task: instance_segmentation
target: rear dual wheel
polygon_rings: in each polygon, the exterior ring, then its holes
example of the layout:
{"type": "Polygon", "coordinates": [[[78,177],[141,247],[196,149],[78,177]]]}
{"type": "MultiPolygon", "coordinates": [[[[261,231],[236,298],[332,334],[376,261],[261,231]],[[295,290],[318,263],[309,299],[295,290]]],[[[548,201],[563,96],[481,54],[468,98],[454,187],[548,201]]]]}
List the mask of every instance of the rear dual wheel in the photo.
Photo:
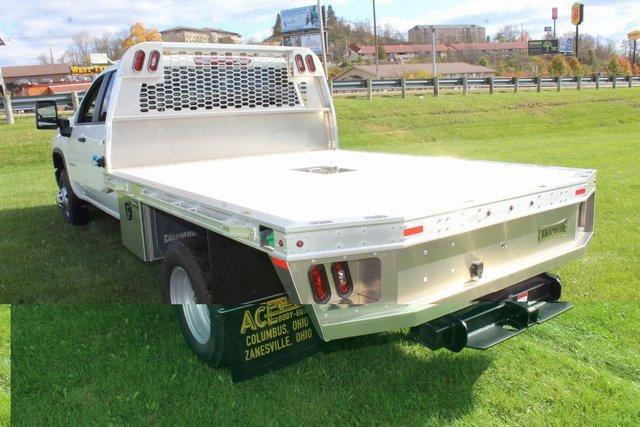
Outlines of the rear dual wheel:
{"type": "Polygon", "coordinates": [[[206,249],[197,239],[186,239],[170,243],[166,249],[161,271],[162,290],[165,303],[173,304],[181,332],[190,347],[199,358],[214,367],[220,367],[224,361],[224,325],[222,316],[219,312],[220,306],[213,305],[209,292],[209,273],[206,249]]]}

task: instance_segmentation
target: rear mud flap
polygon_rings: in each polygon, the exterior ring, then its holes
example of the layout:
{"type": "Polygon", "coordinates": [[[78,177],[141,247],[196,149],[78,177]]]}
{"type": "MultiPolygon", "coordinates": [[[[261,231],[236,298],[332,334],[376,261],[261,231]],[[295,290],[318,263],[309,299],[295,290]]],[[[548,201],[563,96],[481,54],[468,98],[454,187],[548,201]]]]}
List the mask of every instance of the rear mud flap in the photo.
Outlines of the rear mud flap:
{"type": "Polygon", "coordinates": [[[466,347],[478,349],[486,349],[523,332],[532,325],[542,323],[570,309],[572,305],[567,302],[556,302],[561,293],[561,286],[557,277],[544,274],[515,285],[497,293],[483,297],[474,305],[418,326],[411,329],[412,335],[422,344],[433,350],[445,348],[457,353],[466,347]],[[494,298],[502,299],[496,302],[494,298]]]}
{"type": "Polygon", "coordinates": [[[233,382],[246,380],[278,369],[316,353],[320,346],[320,340],[304,307],[292,303],[286,295],[281,295],[258,302],[231,308],[225,308],[220,311],[224,318],[226,335],[225,339],[227,360],[229,361],[233,382]]]}

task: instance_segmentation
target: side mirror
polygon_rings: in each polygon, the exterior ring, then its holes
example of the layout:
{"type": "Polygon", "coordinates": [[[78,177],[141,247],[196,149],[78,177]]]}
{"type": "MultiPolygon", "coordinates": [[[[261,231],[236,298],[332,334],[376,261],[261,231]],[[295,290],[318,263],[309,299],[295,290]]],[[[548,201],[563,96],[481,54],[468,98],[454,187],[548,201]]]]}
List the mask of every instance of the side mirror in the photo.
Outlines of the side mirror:
{"type": "Polygon", "coordinates": [[[57,109],[57,105],[56,101],[52,100],[43,100],[39,101],[36,101],[36,115],[35,113],[36,121],[36,125],[37,129],[54,129],[58,128],[59,124],[57,109]]]}

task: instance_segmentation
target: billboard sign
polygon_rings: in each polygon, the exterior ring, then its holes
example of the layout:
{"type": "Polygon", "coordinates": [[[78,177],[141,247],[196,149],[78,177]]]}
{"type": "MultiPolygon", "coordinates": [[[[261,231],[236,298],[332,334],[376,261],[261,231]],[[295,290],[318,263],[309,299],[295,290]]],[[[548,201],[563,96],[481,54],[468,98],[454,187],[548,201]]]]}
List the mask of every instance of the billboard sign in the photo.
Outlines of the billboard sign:
{"type": "Polygon", "coordinates": [[[628,39],[631,40],[636,40],[640,39],[640,29],[636,30],[635,30],[628,33],[628,39]]]}
{"type": "Polygon", "coordinates": [[[558,19],[558,9],[557,7],[553,7],[552,10],[552,18],[553,20],[558,19]]]}
{"type": "Polygon", "coordinates": [[[316,5],[312,6],[302,7],[280,11],[282,30],[284,32],[300,31],[309,30],[319,30],[320,26],[320,13],[316,5]]]}
{"type": "Polygon", "coordinates": [[[536,55],[559,54],[559,39],[547,39],[545,40],[529,40],[528,45],[528,55],[536,55]]]}
{"type": "Polygon", "coordinates": [[[559,39],[559,52],[562,53],[573,53],[573,38],[571,37],[562,37],[560,38],[559,39]]]}
{"type": "Polygon", "coordinates": [[[318,54],[322,54],[322,41],[321,37],[319,33],[311,33],[309,34],[294,35],[285,37],[283,45],[287,46],[310,48],[314,53],[318,54]]]}
{"type": "Polygon", "coordinates": [[[108,58],[106,53],[90,53],[90,63],[94,65],[98,65],[109,64],[110,62],[108,58]]]}
{"type": "Polygon", "coordinates": [[[584,5],[581,3],[574,3],[572,7],[572,9],[571,20],[572,24],[577,26],[581,24],[583,22],[584,16],[584,5]]]}
{"type": "Polygon", "coordinates": [[[314,53],[318,54],[322,54],[322,39],[319,33],[312,34],[306,34],[300,36],[300,41],[301,47],[310,48],[314,53]]]}
{"type": "Polygon", "coordinates": [[[546,26],[545,28],[544,26],[544,31],[546,32],[550,32],[552,31],[552,27],[548,26],[546,26]]]}

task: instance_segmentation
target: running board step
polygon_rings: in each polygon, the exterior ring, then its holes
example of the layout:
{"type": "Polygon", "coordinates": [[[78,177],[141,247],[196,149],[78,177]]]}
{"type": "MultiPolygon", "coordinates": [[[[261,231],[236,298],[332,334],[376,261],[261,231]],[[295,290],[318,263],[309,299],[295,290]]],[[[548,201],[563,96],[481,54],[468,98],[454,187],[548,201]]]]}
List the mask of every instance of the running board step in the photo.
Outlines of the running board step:
{"type": "Polygon", "coordinates": [[[488,301],[483,299],[474,305],[418,326],[411,329],[412,335],[422,344],[433,350],[441,348],[446,348],[454,352],[459,352],[465,347],[480,349],[486,349],[521,333],[533,325],[542,323],[568,310],[572,307],[571,303],[554,301],[560,296],[560,282],[556,277],[548,275],[541,275],[513,286],[519,293],[509,295],[506,300],[496,301],[488,301]],[[545,288],[544,297],[553,300],[519,301],[515,300],[514,296],[520,295],[528,289],[540,293],[541,287],[545,288]]]}

